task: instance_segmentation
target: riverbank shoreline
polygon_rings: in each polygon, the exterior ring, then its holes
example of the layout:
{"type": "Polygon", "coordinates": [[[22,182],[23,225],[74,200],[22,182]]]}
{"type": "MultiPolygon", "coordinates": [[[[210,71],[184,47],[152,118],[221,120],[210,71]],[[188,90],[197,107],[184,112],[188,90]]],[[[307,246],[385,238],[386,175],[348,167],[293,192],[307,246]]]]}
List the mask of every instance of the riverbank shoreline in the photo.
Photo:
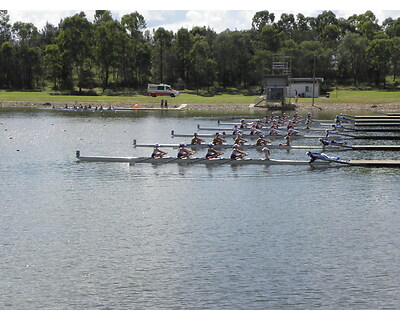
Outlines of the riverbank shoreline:
{"type": "MultiPolygon", "coordinates": [[[[374,104],[337,103],[320,103],[316,102],[314,106],[304,103],[297,103],[295,109],[295,110],[299,112],[326,111],[347,112],[371,112],[375,113],[392,112],[400,112],[400,103],[374,104]]],[[[70,108],[74,106],[81,107],[85,107],[121,108],[125,108],[129,109],[134,107],[134,105],[121,102],[102,102],[80,103],[78,102],[74,104],[62,102],[53,102],[9,101],[0,101],[0,108],[63,108],[67,106],[70,108]]],[[[191,111],[242,111],[269,110],[264,107],[254,107],[254,105],[248,104],[187,104],[181,109],[191,111]]],[[[137,105],[137,108],[160,108],[160,106],[153,104],[143,103],[137,105]]],[[[172,109],[181,107],[181,105],[171,104],[167,108],[172,109]]]]}

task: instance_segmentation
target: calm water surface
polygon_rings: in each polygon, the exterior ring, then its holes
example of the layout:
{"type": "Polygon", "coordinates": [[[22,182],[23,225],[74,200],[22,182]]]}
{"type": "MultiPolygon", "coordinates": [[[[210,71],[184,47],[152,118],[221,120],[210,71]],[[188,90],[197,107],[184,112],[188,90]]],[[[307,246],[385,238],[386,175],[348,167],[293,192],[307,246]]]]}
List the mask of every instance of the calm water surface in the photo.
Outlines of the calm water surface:
{"type": "MultiPolygon", "coordinates": [[[[29,112],[0,112],[0,205],[0,273],[0,309],[398,309],[400,305],[400,256],[399,169],[336,168],[316,169],[292,166],[186,166],[170,164],[160,166],[107,163],[76,163],[75,151],[80,150],[83,155],[137,156],[149,155],[152,150],[132,147],[132,140],[137,139],[139,143],[179,143],[187,140],[169,137],[170,131],[193,133],[197,124],[215,127],[217,118],[144,113],[136,116],[115,116],[81,115],[33,111],[29,112]]],[[[399,158],[396,153],[347,152],[340,156],[355,158],[399,158]]],[[[271,150],[275,159],[305,158],[304,151],[271,150]]],[[[170,155],[174,156],[177,150],[169,149],[170,155]]],[[[303,144],[316,144],[310,141],[299,141],[303,144]]]]}

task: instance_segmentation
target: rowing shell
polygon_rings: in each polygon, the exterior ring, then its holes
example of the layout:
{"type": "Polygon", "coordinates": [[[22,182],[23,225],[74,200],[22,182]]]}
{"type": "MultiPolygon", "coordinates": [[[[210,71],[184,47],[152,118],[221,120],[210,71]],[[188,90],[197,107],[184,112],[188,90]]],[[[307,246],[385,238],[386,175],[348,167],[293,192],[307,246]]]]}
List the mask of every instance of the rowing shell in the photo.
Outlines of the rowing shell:
{"type": "MultiPolygon", "coordinates": [[[[284,150],[299,149],[303,150],[316,149],[323,149],[323,146],[297,146],[275,145],[269,144],[265,145],[245,144],[243,145],[239,145],[240,149],[255,149],[260,150],[265,147],[267,147],[270,149],[279,149],[284,150]]],[[[193,149],[204,149],[209,147],[208,144],[186,144],[186,147],[193,149]]],[[[155,147],[156,144],[137,144],[136,139],[133,139],[133,147],[155,147]]],[[[161,148],[179,148],[181,144],[157,144],[161,148]]],[[[213,148],[218,149],[229,148],[233,148],[233,144],[222,144],[220,145],[213,145],[213,148]]],[[[331,147],[335,149],[337,147],[331,147]]]]}
{"type": "MultiPolygon", "coordinates": [[[[387,151],[400,151],[400,145],[350,145],[342,144],[344,145],[316,146],[296,146],[274,145],[269,144],[261,146],[256,145],[252,144],[246,144],[240,145],[240,149],[251,149],[262,150],[262,148],[267,147],[268,149],[287,150],[333,150],[337,151],[350,150],[371,150],[378,151],[376,150],[387,151]]],[[[207,149],[209,144],[186,144],[186,147],[193,149],[207,149]]],[[[233,144],[224,144],[220,145],[213,145],[213,149],[229,149],[233,148],[233,144]]],[[[157,144],[138,144],[134,138],[133,143],[133,147],[150,147],[154,148],[157,144]]],[[[179,148],[181,144],[158,144],[158,147],[163,148],[179,148]]]]}
{"type": "Polygon", "coordinates": [[[328,164],[325,162],[313,162],[297,160],[278,160],[272,159],[268,160],[256,159],[250,159],[234,160],[227,158],[217,158],[213,159],[199,158],[182,159],[169,157],[165,158],[160,158],[156,159],[147,157],[117,157],[95,156],[81,156],[77,154],[78,161],[85,162],[109,162],[124,163],[135,164],[139,163],[156,164],[165,164],[169,163],[186,164],[194,164],[217,165],[229,164],[232,165],[309,165],[315,165],[319,166],[328,164]]]}
{"type": "MultiPolygon", "coordinates": [[[[234,130],[232,128],[224,127],[202,127],[199,125],[197,126],[198,130],[211,131],[230,131],[234,130]]],[[[318,132],[325,132],[326,130],[327,129],[315,128],[306,129],[302,128],[295,128],[294,130],[302,132],[313,132],[311,131],[318,132]]],[[[264,133],[265,134],[271,130],[271,128],[259,128],[261,129],[256,129],[264,133]]],[[[240,131],[249,131],[252,129],[250,128],[239,128],[240,131]]],[[[280,131],[284,131],[287,129],[285,128],[281,128],[277,130],[280,131]]]]}
{"type": "Polygon", "coordinates": [[[169,158],[161,158],[157,159],[145,157],[117,157],[95,156],[81,156],[79,150],[75,153],[79,162],[105,162],[124,163],[135,164],[139,163],[158,164],[165,164],[169,163],[186,164],[225,165],[223,164],[236,165],[295,165],[318,166],[323,166],[335,164],[339,165],[352,166],[375,167],[400,167],[400,160],[325,160],[310,162],[311,161],[291,160],[278,160],[272,159],[268,160],[256,159],[233,160],[228,158],[218,158],[214,159],[198,158],[187,159],[169,158]]]}
{"type": "MultiPolygon", "coordinates": [[[[290,139],[303,138],[318,139],[321,137],[319,136],[306,136],[301,134],[297,134],[295,135],[290,135],[290,139]]],[[[175,133],[172,129],[171,133],[171,137],[193,137],[193,134],[183,134],[175,133]]],[[[224,138],[236,138],[237,135],[232,134],[228,134],[225,132],[220,132],[220,136],[224,138]]],[[[248,139],[255,139],[259,138],[259,135],[242,134],[242,137],[248,139]]],[[[283,139],[287,136],[285,135],[274,135],[262,134],[266,137],[271,138],[279,138],[283,139]]],[[[211,138],[215,137],[215,134],[197,134],[198,137],[205,138],[211,138]]]]}
{"type": "MultiPolygon", "coordinates": [[[[341,132],[361,132],[359,133],[366,132],[400,132],[400,128],[392,128],[388,127],[384,128],[355,128],[348,126],[343,126],[341,127],[339,126],[335,129],[341,132]]],[[[296,128],[294,129],[302,133],[307,132],[326,132],[326,130],[332,129],[328,127],[320,127],[318,128],[308,128],[310,129],[302,128],[296,128]]],[[[232,128],[218,127],[202,127],[198,124],[198,130],[213,131],[228,131],[228,132],[233,130],[232,128]]],[[[239,128],[240,131],[250,131],[252,128],[239,128]]],[[[261,128],[260,131],[267,132],[271,129],[267,128],[261,128]]],[[[286,130],[284,127],[277,130],[286,130]]],[[[329,125],[332,126],[333,124],[329,125]]]]}

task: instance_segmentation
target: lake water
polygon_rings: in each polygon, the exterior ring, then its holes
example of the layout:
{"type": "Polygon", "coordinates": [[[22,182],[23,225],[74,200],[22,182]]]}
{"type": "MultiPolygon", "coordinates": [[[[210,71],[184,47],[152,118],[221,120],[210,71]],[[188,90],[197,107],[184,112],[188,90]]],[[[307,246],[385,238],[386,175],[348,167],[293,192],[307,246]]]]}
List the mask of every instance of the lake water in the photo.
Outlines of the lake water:
{"type": "MultiPolygon", "coordinates": [[[[295,309],[398,309],[400,305],[400,212],[399,169],[345,167],[317,169],[300,166],[217,166],[168,164],[157,166],[146,164],[76,163],[75,151],[80,150],[82,155],[148,156],[152,149],[132,147],[132,140],[137,139],[138,143],[172,143],[189,142],[184,138],[170,138],[170,131],[194,133],[197,125],[216,126],[217,115],[204,117],[196,113],[140,113],[128,116],[58,113],[31,110],[27,111],[0,111],[0,202],[1,206],[0,243],[0,285],[1,289],[0,309],[295,309]]],[[[352,158],[398,158],[397,153],[346,152],[340,156],[352,158]]],[[[271,150],[274,159],[305,159],[305,151],[271,150]]],[[[299,144],[316,145],[310,141],[299,141],[299,144]]],[[[176,150],[169,149],[169,155],[175,156],[176,150]]],[[[261,156],[252,150],[251,156],[261,156]]]]}

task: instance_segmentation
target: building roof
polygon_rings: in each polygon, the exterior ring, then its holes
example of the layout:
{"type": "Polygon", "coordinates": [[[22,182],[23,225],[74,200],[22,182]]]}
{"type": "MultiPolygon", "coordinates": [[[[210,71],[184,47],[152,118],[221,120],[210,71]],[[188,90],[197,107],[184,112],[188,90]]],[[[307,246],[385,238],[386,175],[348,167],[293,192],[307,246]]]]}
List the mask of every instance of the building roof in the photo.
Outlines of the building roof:
{"type": "MultiPolygon", "coordinates": [[[[311,83],[313,82],[313,78],[290,78],[290,81],[293,83],[299,83],[304,82],[308,83],[311,82],[311,83]]],[[[315,78],[315,81],[318,82],[322,82],[325,80],[322,78],[315,78]]]]}

